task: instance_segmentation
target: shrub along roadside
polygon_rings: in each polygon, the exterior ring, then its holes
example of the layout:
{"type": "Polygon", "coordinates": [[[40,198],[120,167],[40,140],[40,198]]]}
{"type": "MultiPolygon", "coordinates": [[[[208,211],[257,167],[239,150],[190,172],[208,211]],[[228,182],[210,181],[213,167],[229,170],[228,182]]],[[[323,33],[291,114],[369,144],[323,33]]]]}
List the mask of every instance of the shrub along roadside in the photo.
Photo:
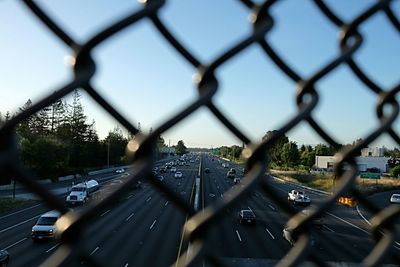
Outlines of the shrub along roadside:
{"type": "MultiPolygon", "coordinates": [[[[335,182],[333,174],[313,174],[301,172],[291,171],[280,171],[270,170],[270,173],[274,176],[286,180],[299,183],[306,186],[326,191],[333,191],[335,182]]],[[[393,190],[400,189],[400,179],[385,177],[381,177],[383,178],[377,180],[371,179],[363,179],[357,178],[357,188],[363,193],[368,195],[380,192],[393,190]]]]}

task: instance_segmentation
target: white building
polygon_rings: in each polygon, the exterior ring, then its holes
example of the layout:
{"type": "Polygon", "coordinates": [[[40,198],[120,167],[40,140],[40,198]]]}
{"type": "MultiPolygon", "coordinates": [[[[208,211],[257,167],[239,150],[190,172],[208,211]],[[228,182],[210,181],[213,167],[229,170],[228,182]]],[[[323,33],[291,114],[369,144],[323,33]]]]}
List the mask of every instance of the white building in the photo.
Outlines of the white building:
{"type": "MultiPolygon", "coordinates": [[[[368,157],[362,156],[355,158],[358,166],[359,171],[366,171],[371,168],[376,168],[380,170],[380,172],[388,172],[388,164],[389,157],[382,157],[370,156],[368,157]]],[[[336,164],[336,161],[334,156],[316,156],[315,159],[315,168],[317,169],[328,170],[332,170],[336,164]]]]}
{"type": "Polygon", "coordinates": [[[374,147],[376,148],[368,148],[370,147],[361,149],[361,156],[364,157],[383,157],[385,149],[383,148],[374,147]]]}

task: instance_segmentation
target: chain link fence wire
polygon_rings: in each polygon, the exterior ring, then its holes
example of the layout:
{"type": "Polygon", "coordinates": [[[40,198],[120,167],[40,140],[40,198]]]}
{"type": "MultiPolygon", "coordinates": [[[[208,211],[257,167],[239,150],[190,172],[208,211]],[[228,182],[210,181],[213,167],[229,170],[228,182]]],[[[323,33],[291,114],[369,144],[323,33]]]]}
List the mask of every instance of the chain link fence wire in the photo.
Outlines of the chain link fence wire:
{"type": "MultiPolygon", "coordinates": [[[[54,90],[30,108],[12,118],[0,130],[0,168],[14,177],[21,183],[41,197],[49,207],[59,210],[65,215],[59,220],[63,227],[59,248],[44,262],[42,266],[71,266],[83,261],[90,266],[106,266],[84,250],[81,245],[81,237],[89,228],[89,221],[101,213],[133,184],[141,177],[148,177],[148,181],[189,218],[183,227],[184,239],[191,242],[191,258],[183,260],[178,259],[174,266],[199,266],[205,261],[215,266],[225,266],[223,262],[212,253],[212,243],[208,242],[207,232],[224,217],[225,211],[233,207],[256,190],[260,191],[291,216],[286,224],[299,239],[285,258],[277,262],[277,266],[295,266],[310,260],[316,266],[327,266],[311,248],[313,230],[309,226],[312,220],[323,213],[332,209],[338,197],[348,192],[372,213],[371,232],[375,241],[373,249],[365,256],[360,264],[364,266],[378,266],[388,255],[400,263],[400,253],[393,252],[390,248],[394,245],[396,233],[394,219],[400,215],[400,206],[391,206],[381,210],[355,187],[355,182],[358,171],[355,158],[360,149],[367,146],[384,134],[389,135],[400,146],[400,137],[393,127],[399,112],[399,105],[396,97],[400,89],[400,84],[390,88],[382,88],[364,72],[354,57],[364,40],[359,28],[377,14],[384,15],[396,31],[400,33],[400,22],[391,8],[392,1],[386,0],[377,1],[347,23],[342,19],[322,0],[313,0],[316,6],[326,19],[335,25],[340,35],[338,42],[341,51],[331,61],[307,78],[300,75],[274,50],[269,41],[269,34],[274,26],[274,18],[269,11],[278,1],[266,1],[260,4],[247,0],[240,1],[250,14],[253,29],[251,34],[227,50],[209,64],[200,61],[185,47],[167,27],[158,14],[165,4],[165,0],[146,0],[141,9],[108,26],[83,43],[79,43],[69,35],[32,0],[23,0],[24,4],[54,35],[70,48],[75,60],[73,67],[74,77],[63,86],[54,90]],[[91,205],[86,206],[78,212],[68,211],[63,202],[37,182],[34,175],[25,170],[18,158],[15,129],[20,122],[78,88],[83,90],[106,111],[130,132],[137,137],[128,144],[128,153],[135,168],[135,174],[130,176],[126,183],[118,187],[106,197],[91,205]],[[144,19],[150,19],[154,27],[180,56],[197,70],[197,81],[198,98],[184,107],[176,114],[164,122],[149,135],[141,134],[135,126],[115,109],[93,86],[92,79],[96,71],[96,63],[91,54],[99,44],[144,19]],[[206,107],[220,122],[221,127],[225,127],[246,145],[244,152],[248,172],[245,178],[247,186],[231,188],[231,193],[203,211],[197,212],[170,188],[157,180],[150,172],[155,160],[157,137],[202,107],[206,107]],[[271,136],[260,143],[253,142],[212,102],[219,87],[218,79],[215,75],[216,70],[253,44],[259,45],[265,53],[265,57],[269,59],[291,80],[297,84],[296,97],[298,112],[271,136]],[[333,194],[316,206],[312,213],[307,216],[299,216],[298,212],[288,203],[284,201],[264,177],[268,168],[266,151],[276,143],[278,139],[302,122],[306,122],[325,142],[339,151],[337,155],[338,161],[335,171],[338,178],[336,189],[333,194]],[[357,79],[365,85],[365,89],[374,92],[377,102],[375,113],[380,126],[370,131],[359,144],[345,150],[331,135],[328,129],[321,127],[314,118],[315,108],[319,102],[318,81],[327,76],[341,65],[347,65],[357,79]]],[[[187,254],[183,250],[181,257],[187,254]]]]}

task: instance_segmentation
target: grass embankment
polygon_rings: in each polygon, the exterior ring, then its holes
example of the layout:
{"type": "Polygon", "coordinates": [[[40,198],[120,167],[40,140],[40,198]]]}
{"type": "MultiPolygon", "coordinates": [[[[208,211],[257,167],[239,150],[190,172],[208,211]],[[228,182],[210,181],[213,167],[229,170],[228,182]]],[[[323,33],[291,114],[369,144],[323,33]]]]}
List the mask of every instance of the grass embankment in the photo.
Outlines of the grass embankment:
{"type": "MultiPolygon", "coordinates": [[[[292,171],[282,171],[270,170],[271,174],[282,179],[288,180],[294,182],[300,183],[306,186],[326,191],[333,191],[334,185],[334,177],[332,173],[327,173],[315,174],[292,171]]],[[[395,190],[400,189],[400,179],[396,178],[392,178],[384,176],[377,180],[373,179],[363,179],[357,178],[357,188],[365,194],[371,194],[379,192],[395,190]]]]}
{"type": "Polygon", "coordinates": [[[6,212],[13,211],[27,206],[32,205],[38,202],[37,200],[18,199],[6,198],[0,198],[0,214],[2,214],[6,212]]]}

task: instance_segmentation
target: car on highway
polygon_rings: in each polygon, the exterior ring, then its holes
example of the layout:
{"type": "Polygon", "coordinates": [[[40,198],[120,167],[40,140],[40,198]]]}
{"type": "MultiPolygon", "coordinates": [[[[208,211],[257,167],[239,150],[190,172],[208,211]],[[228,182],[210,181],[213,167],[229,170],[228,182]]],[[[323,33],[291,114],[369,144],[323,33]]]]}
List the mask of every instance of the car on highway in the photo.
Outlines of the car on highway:
{"type": "Polygon", "coordinates": [[[222,167],[225,168],[229,168],[229,164],[227,163],[222,163],[222,167]]]}
{"type": "Polygon", "coordinates": [[[119,168],[121,169],[117,169],[115,172],[119,174],[126,172],[125,171],[125,169],[124,168],[119,168]]]}
{"type": "Polygon", "coordinates": [[[167,168],[165,167],[161,167],[159,170],[160,173],[166,173],[167,172],[167,168]]]}
{"type": "Polygon", "coordinates": [[[170,171],[172,172],[176,172],[177,171],[176,167],[171,167],[170,171]]]}
{"type": "Polygon", "coordinates": [[[6,267],[8,265],[9,259],[9,254],[7,250],[2,249],[1,251],[0,249],[0,266],[2,267],[6,267]]]}
{"type": "MultiPolygon", "coordinates": [[[[288,241],[291,246],[295,246],[294,245],[297,241],[297,237],[292,234],[293,230],[287,227],[286,226],[283,230],[283,238],[287,241],[288,241]]],[[[315,240],[313,235],[311,235],[311,241],[310,239],[311,245],[311,246],[315,246],[315,240]]]]}
{"type": "Polygon", "coordinates": [[[310,205],[311,201],[309,197],[309,196],[306,195],[304,191],[296,190],[294,189],[289,192],[288,193],[288,201],[293,202],[291,203],[302,205],[306,205],[304,206],[310,205]]]}
{"type": "Polygon", "coordinates": [[[294,245],[296,241],[292,234],[292,231],[288,228],[285,227],[282,234],[284,239],[289,242],[289,243],[292,247],[294,245]]]}
{"type": "Polygon", "coordinates": [[[210,169],[209,168],[205,168],[204,171],[206,173],[210,173],[210,169]]]}
{"type": "Polygon", "coordinates": [[[235,174],[236,174],[236,169],[232,168],[231,167],[229,171],[235,174]]]}
{"type": "MultiPolygon", "coordinates": [[[[317,228],[321,229],[323,227],[324,219],[324,215],[321,215],[316,217],[311,220],[311,225],[316,227],[317,228]]],[[[312,212],[312,210],[307,208],[308,209],[305,209],[301,210],[301,214],[307,217],[308,216],[310,216],[312,212]]]]}
{"type": "Polygon", "coordinates": [[[228,171],[226,175],[228,179],[229,178],[235,178],[235,173],[230,171],[228,171]]]}
{"type": "Polygon", "coordinates": [[[244,209],[239,212],[239,219],[238,219],[240,224],[255,224],[256,222],[256,217],[253,211],[249,209],[244,209]]]}
{"type": "Polygon", "coordinates": [[[157,175],[156,177],[159,181],[163,181],[164,179],[165,178],[161,175],[157,175]]]}
{"type": "Polygon", "coordinates": [[[241,181],[242,180],[238,177],[237,177],[233,179],[234,184],[239,184],[241,181]]]}
{"type": "Polygon", "coordinates": [[[182,172],[178,171],[176,173],[175,171],[174,177],[177,178],[182,178],[183,175],[182,172]]]}
{"type": "Polygon", "coordinates": [[[53,239],[55,238],[57,234],[57,230],[56,221],[61,217],[61,213],[60,212],[56,210],[52,210],[41,215],[38,219],[36,223],[32,228],[31,232],[31,236],[33,240],[49,239],[53,239]]]}
{"type": "Polygon", "coordinates": [[[390,203],[395,204],[400,204],[400,194],[392,194],[390,198],[390,203]]]}

